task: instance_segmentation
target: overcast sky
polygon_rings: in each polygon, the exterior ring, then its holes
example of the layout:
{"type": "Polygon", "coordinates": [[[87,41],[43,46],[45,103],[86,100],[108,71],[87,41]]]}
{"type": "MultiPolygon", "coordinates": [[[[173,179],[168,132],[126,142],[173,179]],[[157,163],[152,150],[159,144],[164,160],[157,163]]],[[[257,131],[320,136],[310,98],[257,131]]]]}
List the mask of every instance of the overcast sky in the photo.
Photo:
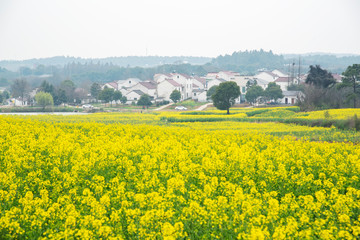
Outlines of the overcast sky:
{"type": "Polygon", "coordinates": [[[218,0],[75,0],[0,0],[0,59],[25,59],[58,56],[70,56],[92,58],[116,56],[143,56],[148,55],[171,56],[201,56],[214,57],[238,51],[258,49],[271,50],[275,53],[296,53],[323,52],[360,54],[360,0],[218,0]]]}

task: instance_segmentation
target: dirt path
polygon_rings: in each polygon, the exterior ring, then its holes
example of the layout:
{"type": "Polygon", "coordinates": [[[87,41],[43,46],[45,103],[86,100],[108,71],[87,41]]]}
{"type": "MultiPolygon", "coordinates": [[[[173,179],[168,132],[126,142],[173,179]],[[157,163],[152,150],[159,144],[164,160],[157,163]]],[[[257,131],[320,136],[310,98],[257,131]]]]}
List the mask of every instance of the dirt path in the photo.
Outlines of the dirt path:
{"type": "Polygon", "coordinates": [[[155,111],[159,111],[164,109],[168,107],[169,106],[173,105],[175,103],[170,103],[166,105],[164,105],[156,109],[153,110],[155,111]]]}
{"type": "Polygon", "coordinates": [[[211,103],[207,103],[203,105],[202,105],[196,109],[194,110],[197,111],[201,111],[205,109],[209,106],[213,104],[211,103]]]}

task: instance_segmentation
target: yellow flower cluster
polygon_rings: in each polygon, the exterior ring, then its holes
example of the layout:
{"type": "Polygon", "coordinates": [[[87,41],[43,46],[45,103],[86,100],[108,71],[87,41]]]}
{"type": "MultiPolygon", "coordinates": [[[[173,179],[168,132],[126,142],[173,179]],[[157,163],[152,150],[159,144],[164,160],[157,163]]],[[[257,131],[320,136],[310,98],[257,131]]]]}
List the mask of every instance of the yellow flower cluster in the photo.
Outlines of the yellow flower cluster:
{"type": "MultiPolygon", "coordinates": [[[[163,114],[94,114],[85,116],[37,116],[36,120],[20,117],[0,117],[0,235],[2,239],[65,239],[69,238],[90,239],[98,238],[111,239],[286,239],[294,238],[303,239],[357,239],[360,235],[360,147],[350,143],[311,142],[306,140],[297,140],[291,136],[293,132],[312,132],[310,128],[282,124],[268,123],[264,124],[233,122],[157,124],[163,114]],[[291,135],[280,137],[265,134],[283,130],[291,135]],[[152,123],[148,124],[119,124],[123,119],[125,123],[152,123]]],[[[321,127],[312,130],[322,132],[321,127]]]]}
{"type": "Polygon", "coordinates": [[[347,119],[353,117],[354,115],[358,115],[356,116],[360,117],[360,109],[352,108],[348,109],[333,109],[317,111],[310,112],[304,113],[298,113],[295,117],[299,118],[312,119],[323,119],[327,118],[334,119],[347,119]]]}

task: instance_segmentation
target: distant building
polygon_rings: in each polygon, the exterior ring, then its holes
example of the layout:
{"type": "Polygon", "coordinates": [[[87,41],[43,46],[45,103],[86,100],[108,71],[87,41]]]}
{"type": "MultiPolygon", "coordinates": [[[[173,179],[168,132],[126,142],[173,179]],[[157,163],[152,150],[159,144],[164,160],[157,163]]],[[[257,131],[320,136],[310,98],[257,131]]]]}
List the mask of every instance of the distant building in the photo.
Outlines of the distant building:
{"type": "Polygon", "coordinates": [[[151,97],[156,98],[157,88],[157,83],[149,80],[150,81],[142,81],[138,83],[132,87],[129,88],[128,91],[139,90],[140,90],[151,97]]]}
{"type": "Polygon", "coordinates": [[[295,78],[293,79],[290,77],[279,77],[279,78],[275,80],[275,83],[280,86],[283,91],[287,91],[289,86],[293,84],[299,84],[299,79],[295,78]]]}
{"type": "Polygon", "coordinates": [[[280,100],[280,103],[286,104],[290,104],[293,105],[297,103],[298,99],[298,97],[303,93],[299,91],[283,91],[283,93],[284,97],[280,100]]]}
{"type": "Polygon", "coordinates": [[[178,90],[181,94],[182,98],[181,98],[183,101],[183,88],[181,84],[172,79],[166,79],[158,84],[157,87],[157,98],[161,98],[161,99],[169,101],[171,100],[170,97],[171,93],[175,90],[178,90]]]}
{"type": "Polygon", "coordinates": [[[117,82],[111,82],[107,83],[104,83],[106,84],[102,85],[101,89],[103,90],[105,88],[111,88],[115,90],[118,90],[118,86],[117,82]]]}
{"type": "Polygon", "coordinates": [[[128,103],[137,102],[140,98],[141,96],[145,94],[145,93],[140,90],[134,90],[130,91],[130,92],[126,94],[127,102],[128,103]]]}

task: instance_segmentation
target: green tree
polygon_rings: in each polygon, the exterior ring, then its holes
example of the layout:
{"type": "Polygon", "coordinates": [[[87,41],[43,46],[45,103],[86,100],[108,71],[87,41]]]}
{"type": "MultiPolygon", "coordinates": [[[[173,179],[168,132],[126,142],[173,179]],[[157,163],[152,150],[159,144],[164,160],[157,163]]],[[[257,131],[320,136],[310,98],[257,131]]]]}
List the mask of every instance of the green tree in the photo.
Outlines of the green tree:
{"type": "Polygon", "coordinates": [[[4,100],[6,100],[10,98],[10,96],[9,92],[5,90],[5,91],[2,92],[2,96],[4,100]]]}
{"type": "Polygon", "coordinates": [[[207,99],[211,99],[211,96],[215,93],[218,86],[216,85],[213,86],[207,91],[206,96],[207,94],[207,99]]]}
{"type": "Polygon", "coordinates": [[[331,73],[330,73],[326,70],[322,69],[319,65],[314,66],[310,65],[310,68],[309,73],[306,79],[306,83],[314,86],[320,88],[327,88],[333,86],[336,82],[331,73]]]}
{"type": "Polygon", "coordinates": [[[122,96],[122,93],[119,91],[114,91],[113,96],[113,100],[117,102],[116,103],[121,100],[122,96]]]}
{"type": "Polygon", "coordinates": [[[258,98],[264,95],[264,91],[263,88],[257,85],[252,85],[247,91],[245,95],[245,99],[249,102],[254,104],[255,103],[256,103],[258,98]]]}
{"type": "Polygon", "coordinates": [[[99,94],[101,91],[101,86],[97,83],[93,83],[91,86],[90,90],[91,96],[95,98],[97,101],[98,99],[99,94]]]}
{"type": "Polygon", "coordinates": [[[264,92],[264,96],[269,100],[274,100],[276,102],[278,98],[283,98],[284,96],[280,87],[280,86],[273,82],[270,82],[264,92]]]}
{"type": "Polygon", "coordinates": [[[41,84],[40,87],[40,91],[49,93],[53,95],[54,93],[54,86],[46,81],[45,79],[41,84]]]}
{"type": "Polygon", "coordinates": [[[65,80],[61,82],[60,87],[62,89],[65,91],[67,102],[69,103],[71,102],[72,104],[75,98],[75,89],[76,87],[73,81],[69,80],[65,80]]]}
{"type": "Polygon", "coordinates": [[[60,105],[67,102],[68,101],[65,90],[64,89],[58,88],[55,92],[54,99],[53,97],[54,101],[55,106],[56,105],[60,105]]]}
{"type": "Polygon", "coordinates": [[[229,81],[231,82],[226,82],[220,83],[220,84],[217,88],[215,93],[211,97],[213,101],[215,107],[219,109],[220,110],[227,110],[227,114],[230,114],[229,110],[231,106],[235,103],[235,99],[239,97],[240,95],[240,89],[238,85],[234,82],[229,81]]]}
{"type": "Polygon", "coordinates": [[[342,79],[342,83],[338,85],[338,89],[342,88],[346,88],[350,89],[350,91],[346,96],[348,102],[352,100],[353,100],[353,107],[356,108],[356,100],[358,96],[359,94],[360,96],[360,64],[353,64],[352,66],[348,66],[346,70],[343,74],[344,78],[342,79]]]}
{"type": "Polygon", "coordinates": [[[141,95],[141,96],[139,100],[138,99],[137,105],[141,106],[145,106],[148,107],[152,105],[151,99],[149,95],[145,94],[141,95]]]}
{"type": "Polygon", "coordinates": [[[181,94],[180,91],[176,90],[173,90],[173,91],[170,96],[170,98],[174,103],[178,102],[181,98],[181,94]]]}
{"type": "Polygon", "coordinates": [[[110,102],[112,107],[112,102],[114,93],[114,89],[113,88],[109,88],[105,87],[99,94],[99,99],[105,101],[105,103],[109,103],[110,102]]]}
{"type": "Polygon", "coordinates": [[[36,103],[44,109],[45,109],[46,106],[53,106],[54,104],[53,98],[51,94],[46,92],[38,92],[35,96],[36,103]]]}
{"type": "Polygon", "coordinates": [[[257,80],[255,79],[251,80],[248,80],[246,84],[246,87],[247,89],[251,87],[252,86],[257,85],[257,80]]]}
{"type": "Polygon", "coordinates": [[[3,96],[4,95],[0,94],[0,104],[2,104],[4,100],[3,96]]]}
{"type": "Polygon", "coordinates": [[[125,104],[127,101],[127,97],[126,96],[122,96],[120,100],[122,104],[125,104]]]}

